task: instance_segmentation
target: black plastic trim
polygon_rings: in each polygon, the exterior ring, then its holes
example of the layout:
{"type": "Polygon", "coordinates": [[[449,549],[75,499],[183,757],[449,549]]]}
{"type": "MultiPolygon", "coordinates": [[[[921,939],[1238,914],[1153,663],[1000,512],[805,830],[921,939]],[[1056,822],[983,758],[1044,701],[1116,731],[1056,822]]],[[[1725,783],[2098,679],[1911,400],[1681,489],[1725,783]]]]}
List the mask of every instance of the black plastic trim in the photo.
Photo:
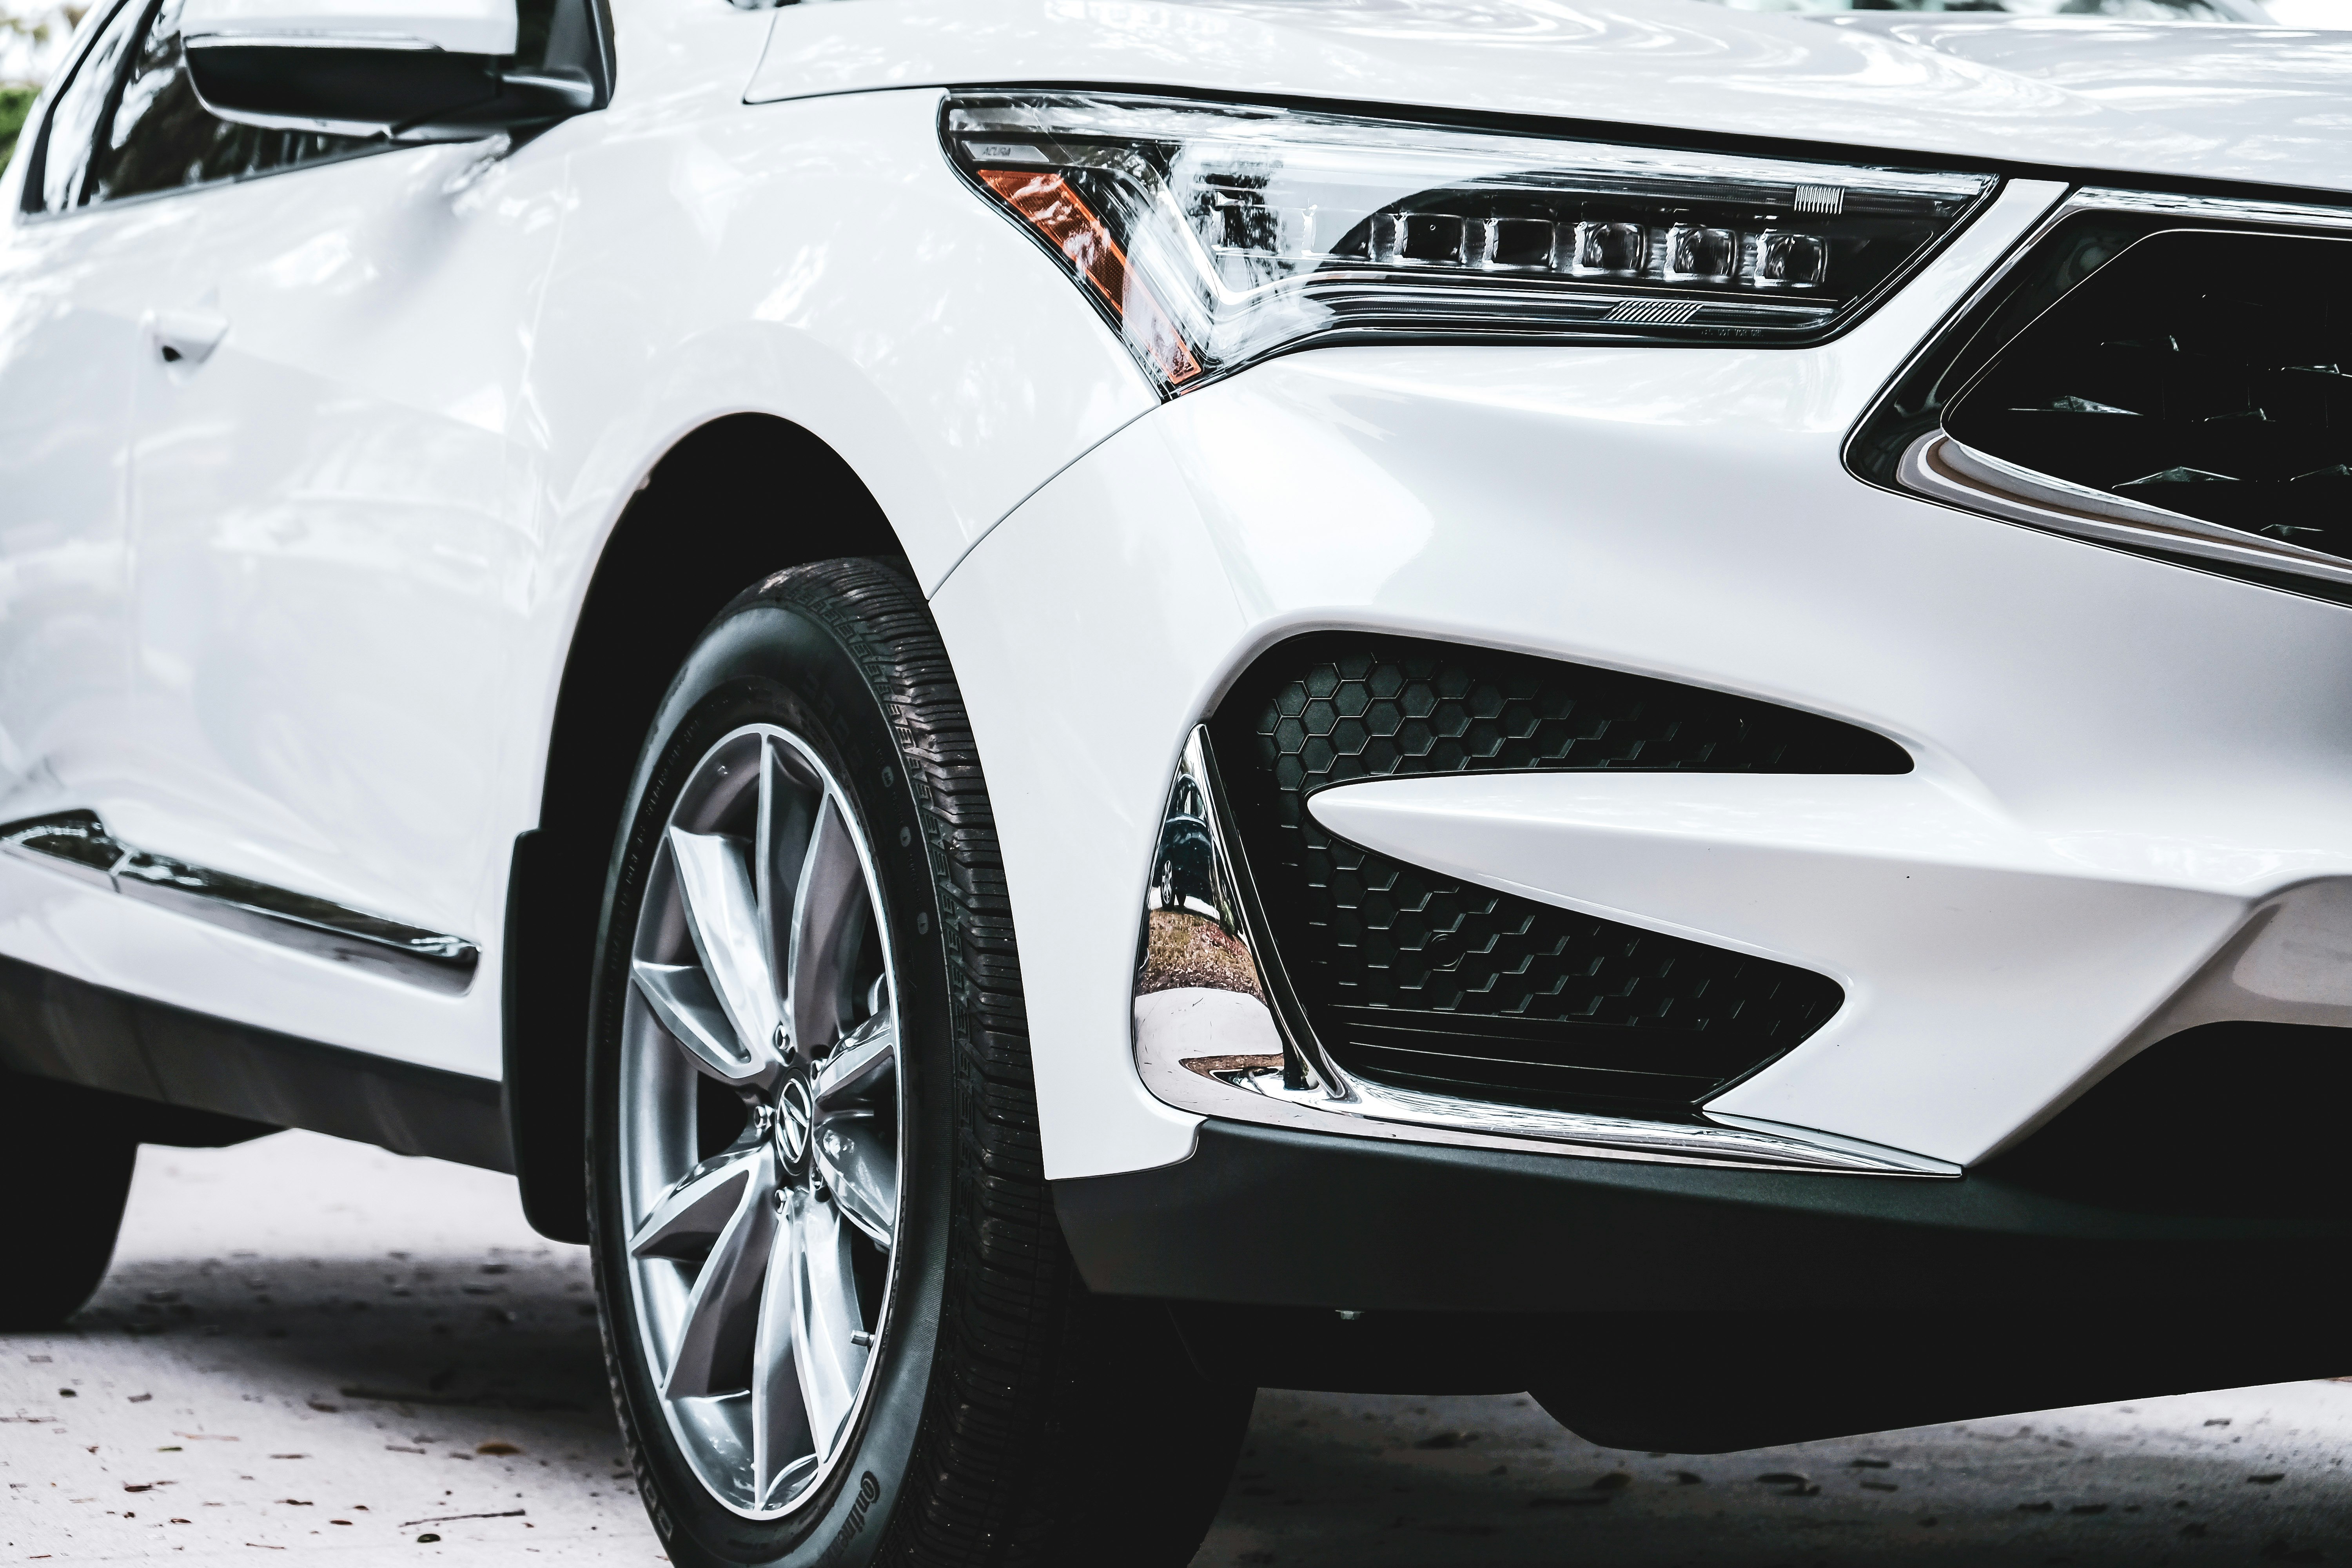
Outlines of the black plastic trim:
{"type": "Polygon", "coordinates": [[[1369,780],[1455,773],[1657,771],[1833,774],[1907,773],[1914,761],[1895,740],[1849,722],[1750,697],[1509,650],[1372,633],[1326,630],[1292,637],[1261,653],[1226,691],[1208,726],[1219,786],[1218,814],[1285,1029],[1308,1053],[1360,1078],[1469,1099],[1677,1118],[1793,1049],[1843,1005],[1837,983],[1812,971],[1558,908],[1416,867],[1352,844],[1314,822],[1307,805],[1319,792],[1369,780]]]}
{"type": "Polygon", "coordinates": [[[299,1128],[375,1144],[403,1154],[425,1155],[505,1173],[514,1169],[497,1082],[290,1037],[106,988],[17,960],[0,957],[0,1068],[277,1128],[299,1128]]]}
{"type": "Polygon", "coordinates": [[[589,1242],[584,1134],[587,1115],[584,1003],[593,981],[593,934],[583,942],[575,927],[582,913],[593,923],[601,904],[603,863],[580,842],[559,832],[537,828],[518,837],[511,859],[502,956],[503,1113],[525,1215],[535,1230],[551,1239],[580,1244],[589,1242]]]}
{"type": "Polygon", "coordinates": [[[1169,1303],[1185,1348],[1203,1375],[1265,1387],[1389,1394],[1531,1393],[1551,1415],[1598,1446],[1658,1454],[1723,1452],[2021,1412],[2330,1376],[2343,1366],[2340,1323],[2330,1296],[2288,1302],[2252,1292],[2233,1305],[2152,1300],[2098,1318],[2095,1333],[2082,1333],[2080,1321],[2032,1307],[1951,1310],[1929,1301],[1905,1310],[1533,1313],[1334,1311],[1169,1303]]]}
{"type": "Polygon", "coordinates": [[[1088,1286],[1098,1292],[1242,1306],[1423,1312],[1516,1312],[1881,1310],[2099,1302],[2137,1310],[2148,1301],[2243,1300],[2248,1279],[2260,1279],[2268,1300],[2327,1300],[2340,1286],[2352,1218],[2217,1217],[2133,1212],[2040,1194],[1978,1173],[1943,1183],[1601,1161],[1303,1133],[1209,1119],[1189,1160],[1153,1169],[1052,1184],[1065,1233],[1088,1286]]]}

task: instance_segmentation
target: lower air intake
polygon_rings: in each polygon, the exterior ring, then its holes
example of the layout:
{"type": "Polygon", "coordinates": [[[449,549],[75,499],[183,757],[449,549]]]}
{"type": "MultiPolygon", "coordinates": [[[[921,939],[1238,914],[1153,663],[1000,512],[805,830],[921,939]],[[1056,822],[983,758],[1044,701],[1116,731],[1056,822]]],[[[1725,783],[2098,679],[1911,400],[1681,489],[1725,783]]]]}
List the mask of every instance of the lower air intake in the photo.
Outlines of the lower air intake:
{"type": "Polygon", "coordinates": [[[1473,1099],[1654,1115],[1695,1105],[1793,1048],[1836,1012],[1844,996],[1834,981],[1812,972],[1489,890],[1381,856],[1328,833],[1307,811],[1316,791],[1360,780],[1464,772],[1597,769],[1846,773],[1906,773],[1909,756],[1887,739],[1839,722],[1747,699],[1560,662],[1407,639],[1324,633],[1280,644],[1252,667],[1211,724],[1235,823],[1278,955],[1317,1042],[1343,1070],[1374,1081],[1473,1099]]]}

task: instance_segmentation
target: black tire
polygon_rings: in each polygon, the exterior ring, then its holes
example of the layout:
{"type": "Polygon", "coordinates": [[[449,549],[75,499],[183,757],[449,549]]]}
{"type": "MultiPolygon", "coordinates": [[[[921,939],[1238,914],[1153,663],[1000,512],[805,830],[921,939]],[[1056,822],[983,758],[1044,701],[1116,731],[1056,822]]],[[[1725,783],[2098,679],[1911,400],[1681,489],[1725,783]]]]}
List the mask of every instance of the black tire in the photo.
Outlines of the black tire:
{"type": "Polygon", "coordinates": [[[0,1189],[22,1194],[16,1228],[22,1244],[19,1264],[0,1277],[0,1332],[37,1331],[58,1328],[87,1303],[106,1275],[127,1202],[139,1141],[120,1117],[108,1114],[108,1097],[37,1079],[0,1074],[0,1189]]]}
{"type": "Polygon", "coordinates": [[[911,583],[883,563],[845,559],[784,571],[741,595],[708,629],[667,695],[642,752],[604,901],[591,1039],[589,1158],[595,1267],[609,1372],[632,1470],[671,1561],[693,1568],[737,1563],[1180,1565],[1189,1561],[1211,1521],[1246,1429],[1253,1389],[1209,1382],[1194,1370],[1163,1308],[1090,1299],[1071,1265],[1045,1180],[1012,918],[985,787],[953,674],[928,609],[911,583]],[[762,1521],[729,1510],[702,1484],[674,1438],[646,1363],[625,1274],[632,1217],[620,1212],[618,1061],[629,952],[655,846],[684,775],[717,738],[750,722],[785,725],[824,752],[874,846],[887,942],[898,973],[904,1140],[892,1324],[877,1345],[870,1391],[837,1462],[790,1514],[762,1521]]]}

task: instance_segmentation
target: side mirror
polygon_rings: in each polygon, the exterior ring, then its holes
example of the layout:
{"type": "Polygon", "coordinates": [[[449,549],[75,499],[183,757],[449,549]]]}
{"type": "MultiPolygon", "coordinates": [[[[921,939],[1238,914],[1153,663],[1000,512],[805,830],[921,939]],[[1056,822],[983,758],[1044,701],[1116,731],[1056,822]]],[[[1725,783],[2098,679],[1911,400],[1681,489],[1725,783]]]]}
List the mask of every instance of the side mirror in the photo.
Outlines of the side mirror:
{"type": "Polygon", "coordinates": [[[257,126],[410,141],[470,140],[502,131],[536,130],[608,103],[613,76],[609,21],[600,0],[188,0],[181,28],[190,79],[204,108],[223,120],[257,126]]]}

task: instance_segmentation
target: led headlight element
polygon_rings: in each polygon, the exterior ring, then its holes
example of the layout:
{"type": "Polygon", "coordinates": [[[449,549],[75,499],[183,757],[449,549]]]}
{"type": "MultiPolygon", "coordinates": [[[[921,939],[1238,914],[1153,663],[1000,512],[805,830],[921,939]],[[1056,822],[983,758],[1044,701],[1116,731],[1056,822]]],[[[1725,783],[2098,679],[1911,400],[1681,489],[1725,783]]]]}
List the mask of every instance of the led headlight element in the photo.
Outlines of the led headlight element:
{"type": "Polygon", "coordinates": [[[1070,269],[1165,394],[1181,393],[1270,353],[1312,342],[1434,341],[1811,343],[1848,325],[1992,194],[1993,177],[1759,159],[1470,131],[1295,110],[1101,93],[991,93],[951,96],[942,130],[953,163],[1070,269]]]}

